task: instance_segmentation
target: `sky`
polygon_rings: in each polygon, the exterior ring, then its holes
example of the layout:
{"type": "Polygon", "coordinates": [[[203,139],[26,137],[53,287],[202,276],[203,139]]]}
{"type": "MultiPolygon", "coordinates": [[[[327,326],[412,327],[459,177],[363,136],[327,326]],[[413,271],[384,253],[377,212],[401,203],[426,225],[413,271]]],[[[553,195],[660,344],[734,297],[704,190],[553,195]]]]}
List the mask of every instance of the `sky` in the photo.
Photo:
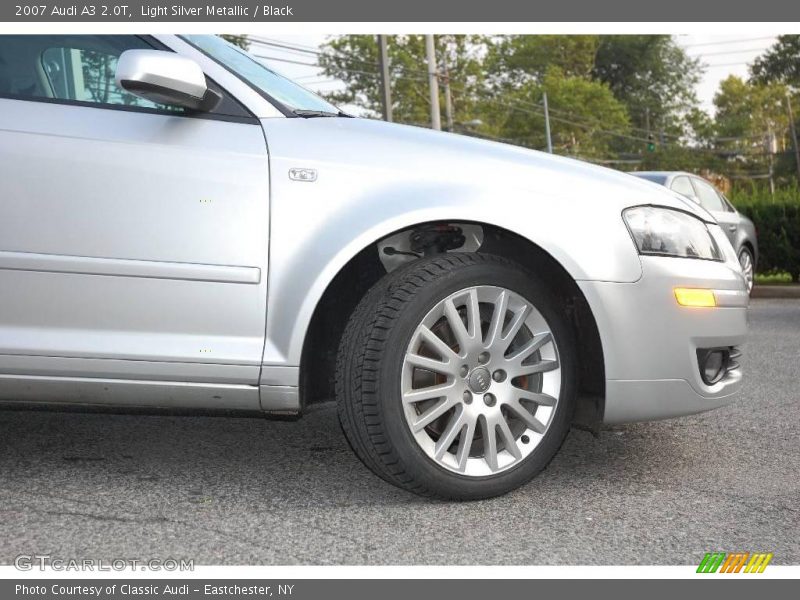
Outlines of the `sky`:
{"type": "MultiPolygon", "coordinates": [[[[726,35],[682,35],[674,36],[677,42],[690,56],[700,58],[705,67],[701,80],[697,86],[696,91],[701,107],[712,116],[714,111],[713,99],[721,81],[731,75],[736,75],[744,78],[748,77],[748,64],[776,41],[774,36],[740,34],[726,35]]],[[[343,87],[342,83],[323,76],[318,68],[297,63],[313,63],[317,59],[314,54],[329,36],[315,35],[284,35],[252,36],[258,39],[299,48],[292,50],[253,44],[250,52],[274,58],[264,60],[270,67],[314,91],[325,92],[343,87]]]]}
{"type": "Polygon", "coordinates": [[[748,78],[748,64],[778,40],[773,36],[735,34],[737,35],[684,35],[676,36],[676,41],[690,56],[699,58],[706,68],[696,90],[702,108],[713,115],[713,99],[721,81],[733,74],[743,78],[748,78]]]}

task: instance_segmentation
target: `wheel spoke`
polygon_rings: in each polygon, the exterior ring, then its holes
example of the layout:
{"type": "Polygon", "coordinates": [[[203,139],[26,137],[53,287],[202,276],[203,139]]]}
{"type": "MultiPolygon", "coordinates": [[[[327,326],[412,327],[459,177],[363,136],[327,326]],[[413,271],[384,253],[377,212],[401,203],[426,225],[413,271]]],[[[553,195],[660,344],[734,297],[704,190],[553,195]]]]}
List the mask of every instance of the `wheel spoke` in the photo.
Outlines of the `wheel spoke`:
{"type": "Polygon", "coordinates": [[[493,424],[490,425],[487,419],[482,419],[482,429],[484,445],[484,458],[491,471],[494,472],[498,470],[497,441],[495,428],[493,424]]]}
{"type": "Polygon", "coordinates": [[[487,348],[491,348],[502,336],[502,329],[505,321],[505,317],[508,309],[508,291],[502,290],[495,301],[494,309],[484,345],[487,348]]]}
{"type": "Polygon", "coordinates": [[[435,445],[434,456],[437,460],[441,459],[447,450],[453,443],[465,424],[465,415],[463,409],[453,418],[451,420],[435,445]]]}
{"type": "Polygon", "coordinates": [[[447,395],[455,386],[455,382],[448,383],[421,388],[415,389],[403,393],[403,401],[406,403],[413,403],[442,397],[447,395]]]}
{"type": "Polygon", "coordinates": [[[507,328],[503,333],[501,342],[503,353],[507,349],[519,332],[524,324],[531,310],[530,305],[526,304],[520,310],[515,313],[507,328]]]}
{"type": "Polygon", "coordinates": [[[465,471],[476,428],[476,423],[474,419],[468,420],[462,431],[457,451],[457,456],[458,470],[462,472],[465,471]]]}
{"type": "Polygon", "coordinates": [[[450,398],[444,398],[444,399],[421,415],[419,417],[412,425],[412,429],[415,433],[422,430],[444,414],[456,404],[450,398]]]}
{"type": "Polygon", "coordinates": [[[455,375],[455,370],[451,361],[443,362],[416,354],[412,353],[408,353],[406,359],[409,364],[430,371],[437,373],[451,375],[455,375]]]}
{"type": "Polygon", "coordinates": [[[448,361],[456,359],[458,355],[438,336],[425,325],[421,325],[419,329],[419,335],[427,344],[435,349],[443,359],[448,361]]]}
{"type": "Polygon", "coordinates": [[[469,292],[468,296],[467,309],[468,333],[471,340],[475,340],[479,339],[481,333],[480,312],[477,290],[473,288],[469,292]]]}
{"type": "Polygon", "coordinates": [[[528,428],[538,433],[543,434],[547,426],[537,419],[520,401],[515,399],[515,400],[508,402],[506,406],[518,416],[525,424],[528,428]]]}
{"type": "Polygon", "coordinates": [[[460,356],[465,356],[468,351],[470,339],[469,334],[455,305],[452,299],[448,299],[444,305],[444,312],[452,332],[458,343],[460,356]]]}
{"type": "Polygon", "coordinates": [[[523,400],[530,401],[542,406],[555,406],[557,399],[547,394],[532,392],[525,390],[518,389],[519,400],[523,400]]]}
{"type": "Polygon", "coordinates": [[[552,336],[550,332],[546,332],[535,335],[519,349],[514,352],[514,354],[505,358],[510,362],[514,362],[521,363],[532,354],[542,348],[543,346],[552,341],[552,336]]]}
{"type": "Polygon", "coordinates": [[[518,377],[553,371],[559,368],[559,364],[558,360],[544,359],[528,365],[523,365],[519,366],[514,369],[509,371],[514,377],[518,377]]]}
{"type": "Polygon", "coordinates": [[[516,459],[522,458],[522,454],[521,451],[517,445],[509,426],[505,419],[501,416],[497,421],[496,430],[499,430],[500,434],[503,439],[505,449],[516,459]]]}

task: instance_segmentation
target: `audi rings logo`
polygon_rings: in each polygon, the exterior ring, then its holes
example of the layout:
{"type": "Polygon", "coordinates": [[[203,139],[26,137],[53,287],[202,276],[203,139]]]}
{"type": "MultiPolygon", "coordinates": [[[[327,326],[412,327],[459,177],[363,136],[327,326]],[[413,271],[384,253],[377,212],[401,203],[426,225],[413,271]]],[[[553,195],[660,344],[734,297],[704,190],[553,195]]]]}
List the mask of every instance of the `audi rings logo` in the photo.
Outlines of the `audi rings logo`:
{"type": "Polygon", "coordinates": [[[488,390],[491,382],[491,376],[486,368],[481,367],[474,370],[471,374],[468,381],[469,385],[473,392],[478,393],[483,393],[488,390]]]}

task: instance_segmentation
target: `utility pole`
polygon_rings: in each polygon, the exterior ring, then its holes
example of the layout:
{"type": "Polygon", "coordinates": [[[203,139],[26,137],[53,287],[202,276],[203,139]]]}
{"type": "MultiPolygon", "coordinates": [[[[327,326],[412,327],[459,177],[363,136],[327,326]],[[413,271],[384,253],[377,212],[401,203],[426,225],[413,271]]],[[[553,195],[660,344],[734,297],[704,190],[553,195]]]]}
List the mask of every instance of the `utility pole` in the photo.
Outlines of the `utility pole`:
{"type": "Polygon", "coordinates": [[[446,131],[452,132],[454,127],[453,110],[451,90],[449,72],[447,64],[446,53],[442,60],[443,66],[443,82],[445,99],[446,131]]]}
{"type": "Polygon", "coordinates": [[[777,149],[777,140],[770,126],[768,130],[766,141],[766,147],[769,161],[768,166],[769,171],[768,172],[769,184],[773,203],[774,201],[775,190],[774,177],[774,155],[777,149]]]}
{"type": "Polygon", "coordinates": [[[786,98],[787,102],[790,130],[792,138],[797,170],[798,182],[800,182],[800,148],[798,144],[798,138],[794,119],[791,101],[791,96],[787,91],[787,96],[786,98]]]}
{"type": "Polygon", "coordinates": [[[547,96],[546,92],[543,92],[543,106],[545,121],[545,131],[547,146],[547,152],[552,154],[553,150],[551,132],[550,120],[548,102],[547,96]]]}
{"type": "Polygon", "coordinates": [[[392,104],[389,71],[389,63],[387,45],[387,40],[385,35],[378,35],[377,40],[379,48],[379,62],[381,77],[383,112],[383,117],[385,121],[392,122],[393,118],[392,104]]]}
{"type": "Polygon", "coordinates": [[[439,99],[438,75],[435,51],[434,35],[426,35],[426,52],[427,58],[430,95],[431,125],[434,130],[441,130],[441,123],[439,99]]]}

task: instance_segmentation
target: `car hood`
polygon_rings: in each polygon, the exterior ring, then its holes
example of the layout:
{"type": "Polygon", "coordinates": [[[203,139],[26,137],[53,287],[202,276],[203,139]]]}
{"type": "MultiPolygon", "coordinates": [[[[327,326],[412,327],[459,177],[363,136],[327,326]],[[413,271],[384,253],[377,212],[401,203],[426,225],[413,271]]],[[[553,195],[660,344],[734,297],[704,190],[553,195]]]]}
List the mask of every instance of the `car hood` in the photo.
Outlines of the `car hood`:
{"type": "Polygon", "coordinates": [[[622,172],[578,160],[502,143],[456,134],[362,118],[336,118],[323,117],[304,119],[266,119],[262,121],[269,141],[271,158],[320,163],[334,163],[339,167],[352,166],[353,170],[368,168],[385,170],[388,176],[400,171],[403,176],[428,180],[457,181],[463,185],[500,185],[524,190],[532,194],[545,194],[554,199],[566,201],[577,196],[597,199],[621,210],[629,206],[648,204],[667,206],[689,212],[708,222],[716,222],[708,212],[680,195],[668,189],[622,172]]]}

